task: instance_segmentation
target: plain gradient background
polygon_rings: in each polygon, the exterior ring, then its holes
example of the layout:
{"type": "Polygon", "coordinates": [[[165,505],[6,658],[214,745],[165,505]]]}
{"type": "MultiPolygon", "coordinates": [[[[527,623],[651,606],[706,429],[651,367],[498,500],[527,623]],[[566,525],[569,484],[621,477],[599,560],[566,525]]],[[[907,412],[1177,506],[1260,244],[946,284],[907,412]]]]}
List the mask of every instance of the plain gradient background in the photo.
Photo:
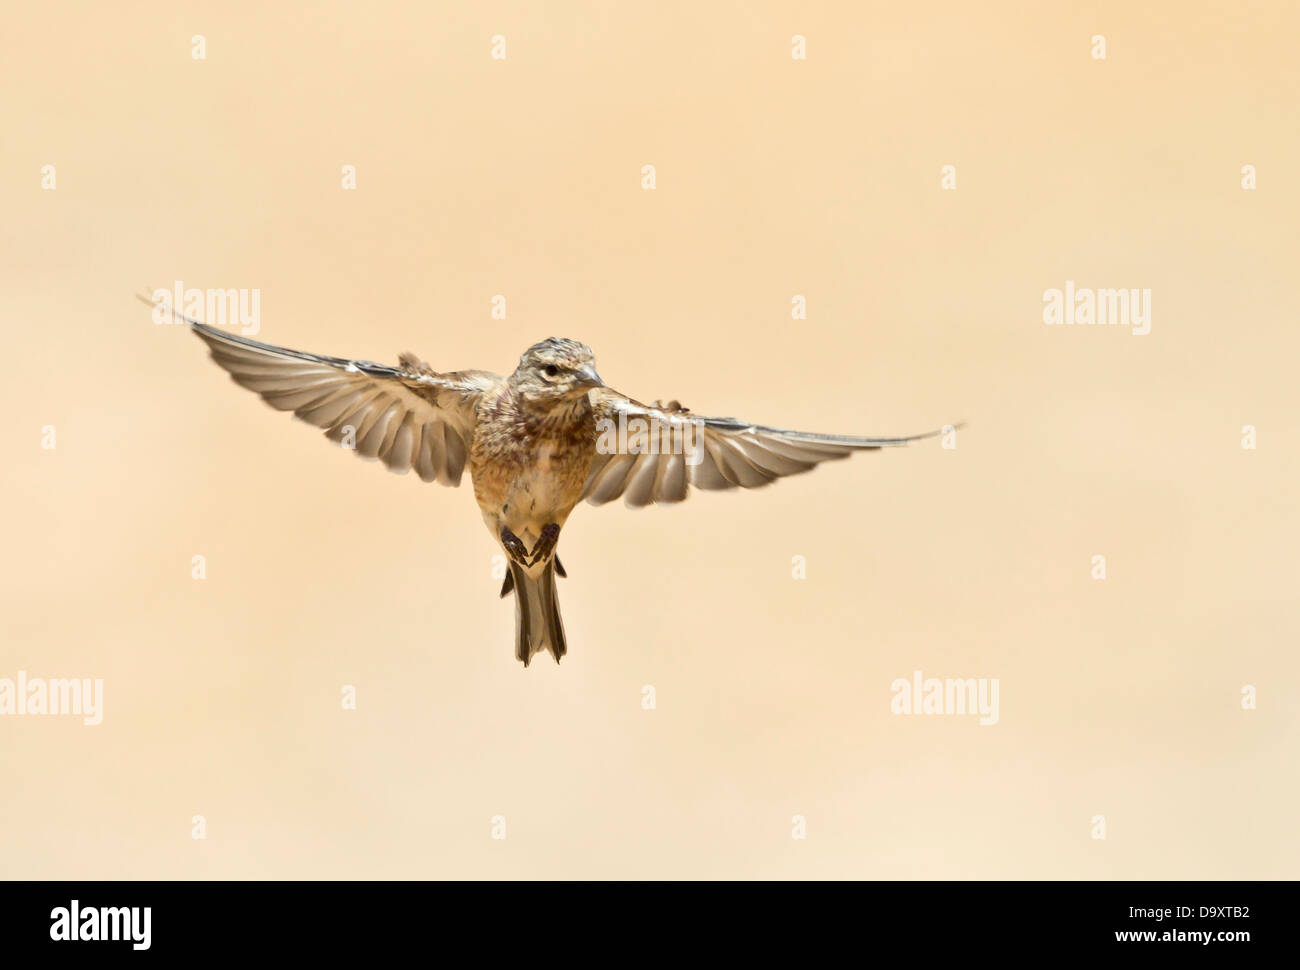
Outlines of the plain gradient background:
{"type": "Polygon", "coordinates": [[[0,717],[0,877],[1295,878],[1300,619],[1297,618],[1297,192],[1300,15],[1293,3],[484,3],[480,4],[42,3],[8,7],[0,49],[0,312],[5,344],[1,676],[103,677],[105,719],[0,717]],[[703,493],[666,508],[578,507],[562,539],[568,659],[524,669],[512,658],[513,609],[491,574],[494,545],[465,486],[451,491],[358,460],[231,383],[183,328],[155,326],[133,292],[184,285],[262,289],[260,339],[304,350],[391,362],[407,348],[439,368],[512,369],[525,346],[553,334],[590,343],[606,382],[643,400],[677,397],[696,411],[830,433],[903,434],[969,420],[952,451],[936,443],[856,457],[755,492],[703,493]],[[1043,325],[1042,293],[1066,283],[1152,290],[1152,332],[1043,325]],[[892,716],[890,682],[920,669],[926,676],[1000,678],[1000,719],[892,716]],[[341,190],[341,166],[356,165],[357,190],[341,190]],[[341,710],[342,685],[356,686],[358,710],[341,710]],[[808,320],[790,318],[793,295],[807,297],[808,320]],[[507,320],[490,319],[493,295],[507,297],[507,320]],[[807,37],[807,61],[790,58],[794,34],[807,37]],[[1241,189],[1245,164],[1257,166],[1258,190],[1241,189]],[[956,165],[957,191],[939,188],[946,164],[956,165]]]}

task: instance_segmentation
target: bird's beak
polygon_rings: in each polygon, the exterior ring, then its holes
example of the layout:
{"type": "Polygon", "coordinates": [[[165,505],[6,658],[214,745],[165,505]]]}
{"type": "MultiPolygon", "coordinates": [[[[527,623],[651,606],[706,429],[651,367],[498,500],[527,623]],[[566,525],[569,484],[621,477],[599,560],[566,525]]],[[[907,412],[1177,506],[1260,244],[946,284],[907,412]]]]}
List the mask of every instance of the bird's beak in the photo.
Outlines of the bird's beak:
{"type": "Polygon", "coordinates": [[[579,378],[579,384],[583,387],[599,387],[604,386],[602,380],[592,365],[583,365],[575,371],[579,378]]]}

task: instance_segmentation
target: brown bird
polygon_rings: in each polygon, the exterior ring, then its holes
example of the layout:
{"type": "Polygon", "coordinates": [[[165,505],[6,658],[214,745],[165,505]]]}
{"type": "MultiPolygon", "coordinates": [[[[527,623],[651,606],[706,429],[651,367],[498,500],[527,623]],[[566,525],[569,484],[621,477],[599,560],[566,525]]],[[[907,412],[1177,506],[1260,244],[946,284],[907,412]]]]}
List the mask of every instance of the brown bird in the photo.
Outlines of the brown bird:
{"type": "Polygon", "coordinates": [[[475,370],[440,373],[407,352],[396,366],[316,355],[269,345],[201,324],[173,310],[207,344],[214,360],[240,385],[257,392],[270,404],[326,430],[326,437],[401,474],[414,469],[423,481],[458,486],[467,462],[483,519],[507,556],[508,570],[500,595],[516,595],[516,657],[526,665],[543,649],[558,661],[568,652],[556,594],[556,576],[566,576],[555,550],[568,515],[582,498],[599,505],[621,496],[632,507],[684,501],[691,487],[706,489],[754,488],[858,451],[906,444],[941,432],[903,437],[854,437],[789,431],[726,418],[698,417],[676,402],[646,406],[603,385],[590,348],[573,340],[550,338],[527,349],[510,378],[475,370]]]}

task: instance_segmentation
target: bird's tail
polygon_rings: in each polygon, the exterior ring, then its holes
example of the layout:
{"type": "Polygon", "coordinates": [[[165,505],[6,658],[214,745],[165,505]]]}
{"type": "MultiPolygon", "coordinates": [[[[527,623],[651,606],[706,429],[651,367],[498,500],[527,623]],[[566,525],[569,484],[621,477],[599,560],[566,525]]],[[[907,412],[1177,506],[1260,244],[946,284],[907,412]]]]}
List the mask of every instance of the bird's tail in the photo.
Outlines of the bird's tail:
{"type": "Polygon", "coordinates": [[[555,569],[556,560],[553,556],[546,563],[541,574],[535,579],[529,576],[523,567],[513,562],[509,564],[510,576],[516,597],[516,657],[527,667],[535,654],[547,650],[558,662],[568,652],[556,594],[555,569]]]}

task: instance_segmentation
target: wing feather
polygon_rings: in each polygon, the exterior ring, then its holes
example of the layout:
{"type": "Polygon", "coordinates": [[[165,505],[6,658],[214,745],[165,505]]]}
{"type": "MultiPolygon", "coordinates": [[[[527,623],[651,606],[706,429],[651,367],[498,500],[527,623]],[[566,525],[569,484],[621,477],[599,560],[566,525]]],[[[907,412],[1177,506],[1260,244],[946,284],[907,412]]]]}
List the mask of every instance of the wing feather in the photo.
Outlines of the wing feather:
{"type": "Polygon", "coordinates": [[[938,435],[941,431],[901,437],[863,437],[815,434],[746,423],[733,418],[701,417],[672,402],[666,406],[647,406],[605,387],[591,392],[597,419],[627,430],[622,445],[627,453],[596,454],[583,496],[593,504],[603,504],[621,496],[631,507],[684,501],[693,487],[708,490],[763,487],[779,478],[809,471],[821,462],[843,458],[855,452],[899,446],[938,435]],[[646,446],[657,442],[658,454],[646,446]]]}
{"type": "Polygon", "coordinates": [[[475,409],[483,393],[502,379],[484,371],[437,373],[411,355],[403,353],[399,367],[311,354],[271,345],[204,325],[172,310],[206,344],[214,361],[229,373],[235,383],[260,395],[267,403],[323,430],[331,441],[351,443],[358,456],[381,460],[391,470],[400,474],[414,469],[423,481],[458,486],[464,470],[475,421],[475,409]]]}

